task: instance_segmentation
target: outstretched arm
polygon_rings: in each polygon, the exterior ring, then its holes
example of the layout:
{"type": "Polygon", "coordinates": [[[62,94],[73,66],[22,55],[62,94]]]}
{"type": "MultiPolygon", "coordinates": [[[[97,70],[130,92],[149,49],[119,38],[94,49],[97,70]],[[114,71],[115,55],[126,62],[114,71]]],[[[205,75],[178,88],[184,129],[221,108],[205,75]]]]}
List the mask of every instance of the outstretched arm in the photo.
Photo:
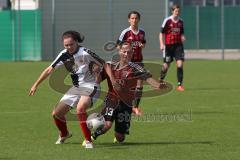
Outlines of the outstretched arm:
{"type": "Polygon", "coordinates": [[[146,78],[146,82],[150,84],[153,88],[159,90],[159,89],[163,89],[167,87],[166,83],[164,82],[159,83],[158,81],[151,77],[147,79],[146,78]]]}
{"type": "Polygon", "coordinates": [[[43,71],[39,77],[35,82],[31,88],[29,92],[29,96],[33,96],[35,93],[38,87],[41,83],[43,81],[54,71],[54,68],[51,66],[48,67],[43,71]]]}

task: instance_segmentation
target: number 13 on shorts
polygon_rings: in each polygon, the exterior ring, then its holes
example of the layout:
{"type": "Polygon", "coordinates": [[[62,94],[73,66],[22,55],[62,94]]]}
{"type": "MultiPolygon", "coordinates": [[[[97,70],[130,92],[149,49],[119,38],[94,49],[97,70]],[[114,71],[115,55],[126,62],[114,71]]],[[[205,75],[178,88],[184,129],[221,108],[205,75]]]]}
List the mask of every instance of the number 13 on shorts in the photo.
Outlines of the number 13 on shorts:
{"type": "Polygon", "coordinates": [[[110,116],[114,115],[113,114],[114,109],[112,108],[106,108],[106,110],[105,115],[110,116]]]}

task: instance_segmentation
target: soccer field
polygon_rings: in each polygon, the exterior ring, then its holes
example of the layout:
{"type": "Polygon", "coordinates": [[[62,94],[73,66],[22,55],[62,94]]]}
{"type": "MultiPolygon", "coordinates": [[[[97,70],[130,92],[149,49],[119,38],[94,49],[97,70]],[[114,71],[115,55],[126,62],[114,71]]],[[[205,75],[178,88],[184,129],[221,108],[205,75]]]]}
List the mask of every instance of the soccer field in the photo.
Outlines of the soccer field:
{"type": "MultiPolygon", "coordinates": [[[[94,145],[95,149],[87,150],[81,146],[83,137],[77,121],[72,121],[68,123],[70,129],[73,133],[73,137],[67,141],[65,145],[55,145],[54,143],[57,139],[58,133],[51,116],[51,112],[53,108],[58,101],[62,94],[56,92],[49,87],[48,81],[45,81],[33,97],[28,97],[28,92],[32,84],[44,68],[50,64],[50,62],[20,62],[16,63],[4,62],[0,62],[0,72],[1,76],[0,81],[1,98],[0,109],[0,160],[44,160],[48,159],[55,160],[95,160],[99,159],[114,160],[151,160],[155,159],[168,160],[224,160],[228,159],[235,160],[239,159],[240,153],[240,129],[239,125],[240,103],[240,76],[239,71],[240,65],[240,61],[186,61],[185,65],[184,82],[186,91],[182,92],[173,91],[163,96],[148,98],[144,98],[140,104],[145,114],[142,118],[133,117],[130,133],[124,144],[113,144],[113,130],[98,138],[94,145]]],[[[166,80],[176,85],[176,73],[175,66],[172,65],[166,80]]]]}

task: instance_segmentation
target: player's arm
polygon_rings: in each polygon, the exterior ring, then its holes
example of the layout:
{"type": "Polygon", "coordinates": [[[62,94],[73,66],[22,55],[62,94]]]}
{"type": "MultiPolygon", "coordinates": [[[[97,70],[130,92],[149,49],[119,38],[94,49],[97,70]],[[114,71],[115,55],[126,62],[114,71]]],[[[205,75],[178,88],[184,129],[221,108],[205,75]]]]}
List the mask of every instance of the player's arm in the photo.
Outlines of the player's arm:
{"type": "Polygon", "coordinates": [[[160,46],[160,50],[164,50],[165,48],[165,43],[164,39],[165,35],[164,33],[160,32],[159,36],[160,46]]]}
{"type": "Polygon", "coordinates": [[[166,86],[164,83],[160,83],[156,80],[153,78],[152,79],[152,74],[148,71],[142,67],[137,64],[131,63],[129,64],[134,67],[136,69],[135,76],[140,77],[138,78],[144,80],[149,84],[155,89],[159,89],[167,87],[166,86]]]}
{"type": "Polygon", "coordinates": [[[41,73],[39,77],[32,86],[29,92],[29,96],[30,96],[34,95],[39,85],[51,74],[54,70],[58,68],[62,65],[63,65],[62,58],[64,57],[62,56],[65,50],[63,50],[56,58],[49,67],[48,67],[41,73]]]}
{"type": "Polygon", "coordinates": [[[54,68],[51,66],[50,66],[48,67],[41,73],[39,77],[35,82],[31,88],[29,92],[29,96],[35,95],[34,94],[36,91],[39,85],[54,71],[54,68]]]}
{"type": "Polygon", "coordinates": [[[123,30],[120,35],[116,42],[116,45],[118,49],[120,49],[120,45],[126,40],[126,30],[123,30]]]}
{"type": "Polygon", "coordinates": [[[116,43],[117,50],[118,49],[120,49],[121,43],[122,45],[123,41],[122,33],[117,40],[116,43]]]}
{"type": "Polygon", "coordinates": [[[84,49],[84,50],[87,54],[86,59],[87,59],[89,63],[88,67],[89,65],[89,70],[92,75],[95,75],[96,80],[99,84],[101,80],[101,74],[100,74],[102,71],[104,67],[105,61],[95,53],[88,49],[84,49]]]}
{"type": "Polygon", "coordinates": [[[165,37],[167,26],[167,24],[168,18],[165,18],[161,27],[161,30],[159,35],[160,49],[160,50],[164,50],[165,48],[165,37]]]}
{"type": "Polygon", "coordinates": [[[88,53],[91,57],[91,59],[93,59],[98,65],[103,66],[105,63],[105,61],[95,53],[88,49],[84,49],[84,51],[88,53]]]}
{"type": "Polygon", "coordinates": [[[151,77],[147,79],[146,78],[146,82],[151,85],[154,89],[158,89],[156,90],[162,89],[166,87],[166,84],[164,83],[160,83],[156,80],[151,77]]]}
{"type": "Polygon", "coordinates": [[[113,75],[111,67],[111,64],[107,63],[105,63],[104,68],[104,69],[112,84],[113,88],[117,90],[121,90],[121,88],[120,84],[118,84],[114,76],[113,75]]]}
{"type": "Polygon", "coordinates": [[[147,44],[142,42],[140,46],[141,48],[145,48],[145,44],[147,44]]]}
{"type": "Polygon", "coordinates": [[[185,35],[184,34],[184,29],[183,25],[180,32],[181,34],[181,39],[182,43],[184,43],[186,39],[185,35]]]}
{"type": "Polygon", "coordinates": [[[181,39],[182,43],[184,43],[186,39],[185,35],[181,35],[181,39]]]}
{"type": "Polygon", "coordinates": [[[139,47],[144,48],[145,48],[146,43],[145,32],[144,32],[141,42],[141,46],[139,47]]]}
{"type": "Polygon", "coordinates": [[[120,49],[120,45],[123,43],[119,40],[117,40],[116,45],[117,49],[120,49]]]}

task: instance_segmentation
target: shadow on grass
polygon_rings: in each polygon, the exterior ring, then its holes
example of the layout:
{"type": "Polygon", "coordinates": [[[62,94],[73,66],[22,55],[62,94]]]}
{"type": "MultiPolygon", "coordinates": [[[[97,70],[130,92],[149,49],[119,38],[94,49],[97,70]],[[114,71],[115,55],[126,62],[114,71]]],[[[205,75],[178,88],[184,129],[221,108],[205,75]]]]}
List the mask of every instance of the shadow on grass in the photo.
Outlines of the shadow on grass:
{"type": "MultiPolygon", "coordinates": [[[[216,143],[213,141],[188,141],[190,142],[184,141],[180,142],[174,141],[167,141],[165,142],[132,142],[116,143],[110,143],[112,142],[104,143],[95,143],[94,147],[99,148],[112,148],[116,149],[121,148],[123,149],[129,146],[141,146],[158,145],[191,145],[195,144],[208,145],[212,145],[216,143]]],[[[70,145],[73,144],[81,145],[80,143],[74,142],[72,143],[67,143],[70,144],[70,145]]]]}

